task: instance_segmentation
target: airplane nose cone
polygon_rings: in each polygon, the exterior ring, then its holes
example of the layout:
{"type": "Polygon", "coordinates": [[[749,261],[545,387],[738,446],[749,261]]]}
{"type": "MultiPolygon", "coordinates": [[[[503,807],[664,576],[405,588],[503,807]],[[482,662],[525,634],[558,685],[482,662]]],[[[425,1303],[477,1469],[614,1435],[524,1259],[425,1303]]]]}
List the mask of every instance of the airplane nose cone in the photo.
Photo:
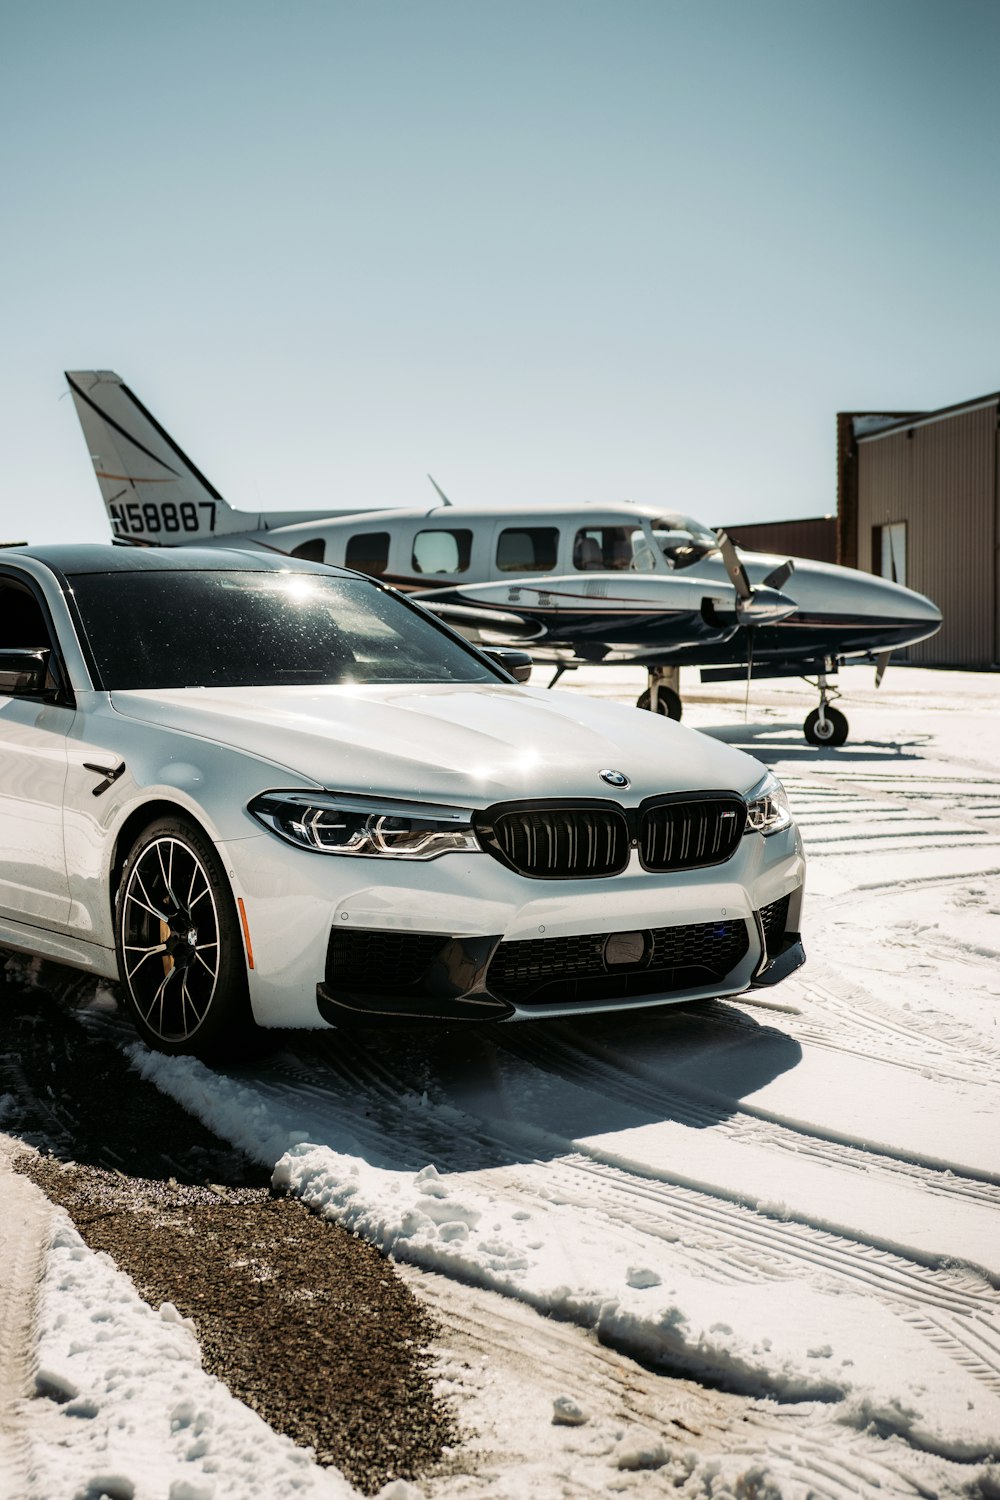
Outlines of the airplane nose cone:
{"type": "Polygon", "coordinates": [[[924,595],[873,574],[848,567],[797,559],[795,570],[783,585],[783,592],[798,601],[799,614],[790,618],[790,628],[802,621],[819,638],[825,629],[837,655],[853,656],[900,648],[925,640],[937,632],[943,620],[938,606],[924,595]]]}
{"type": "Polygon", "coordinates": [[[941,611],[933,601],[918,592],[886,579],[871,576],[867,582],[876,608],[882,609],[885,614],[895,613],[898,618],[904,618],[916,624],[938,627],[942,621],[941,611]]]}
{"type": "Polygon", "coordinates": [[[941,625],[943,618],[941,611],[929,598],[913,591],[909,591],[911,602],[911,606],[916,612],[917,618],[937,626],[941,625]]]}
{"type": "Polygon", "coordinates": [[[941,611],[935,603],[924,595],[889,580],[862,573],[857,575],[851,591],[859,619],[867,622],[872,634],[872,649],[902,648],[923,641],[937,633],[942,623],[941,611]]]}

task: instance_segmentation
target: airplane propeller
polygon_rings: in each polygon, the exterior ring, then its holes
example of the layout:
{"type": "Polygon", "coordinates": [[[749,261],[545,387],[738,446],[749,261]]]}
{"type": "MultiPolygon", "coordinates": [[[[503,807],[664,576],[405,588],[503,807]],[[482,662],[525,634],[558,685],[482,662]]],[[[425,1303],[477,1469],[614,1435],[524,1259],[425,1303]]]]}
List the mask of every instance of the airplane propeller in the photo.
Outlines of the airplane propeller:
{"type": "Polygon", "coordinates": [[[779,591],[783,589],[785,584],[795,571],[795,559],[789,558],[764,577],[764,584],[779,591]]]}
{"type": "Polygon", "coordinates": [[[754,627],[766,623],[775,624],[795,612],[797,605],[781,591],[794,571],[794,561],[789,559],[771,571],[760,586],[753,587],[733,541],[723,529],[716,531],[720,551],[726,571],[732,582],[736,593],[735,611],[737,622],[746,629],[746,681],[745,714],[748,715],[750,689],[753,665],[754,627]]]}
{"type": "Polygon", "coordinates": [[[795,567],[791,560],[775,569],[756,587],[752,585],[734,544],[725,531],[720,529],[716,532],[720,551],[726,571],[733,584],[736,595],[735,612],[737,622],[744,627],[767,623],[776,623],[794,613],[797,607],[796,603],[781,591],[795,567]]]}

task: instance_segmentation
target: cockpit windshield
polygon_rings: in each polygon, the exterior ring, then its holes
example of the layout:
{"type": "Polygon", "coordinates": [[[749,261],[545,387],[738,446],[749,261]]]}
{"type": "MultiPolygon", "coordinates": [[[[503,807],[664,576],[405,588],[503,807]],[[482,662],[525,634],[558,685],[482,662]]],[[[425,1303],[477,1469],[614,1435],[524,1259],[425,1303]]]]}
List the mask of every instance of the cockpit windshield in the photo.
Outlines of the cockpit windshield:
{"type": "Polygon", "coordinates": [[[690,566],[719,547],[715,533],[695,519],[678,514],[667,514],[653,521],[651,529],[654,540],[671,567],[676,570],[690,566]]]}

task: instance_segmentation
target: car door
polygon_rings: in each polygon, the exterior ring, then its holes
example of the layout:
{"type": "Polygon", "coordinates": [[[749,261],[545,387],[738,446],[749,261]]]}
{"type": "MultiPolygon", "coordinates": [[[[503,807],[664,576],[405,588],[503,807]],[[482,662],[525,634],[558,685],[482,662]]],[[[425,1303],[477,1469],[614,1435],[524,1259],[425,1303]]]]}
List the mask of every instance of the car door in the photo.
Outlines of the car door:
{"type": "Polygon", "coordinates": [[[52,652],[50,675],[44,691],[33,696],[16,692],[4,673],[0,685],[0,918],[35,926],[65,928],[69,909],[68,879],[63,832],[63,797],[67,774],[67,735],[76,713],[70,701],[58,692],[58,653],[44,603],[33,581],[10,570],[0,574],[0,649],[44,650],[52,652]]]}

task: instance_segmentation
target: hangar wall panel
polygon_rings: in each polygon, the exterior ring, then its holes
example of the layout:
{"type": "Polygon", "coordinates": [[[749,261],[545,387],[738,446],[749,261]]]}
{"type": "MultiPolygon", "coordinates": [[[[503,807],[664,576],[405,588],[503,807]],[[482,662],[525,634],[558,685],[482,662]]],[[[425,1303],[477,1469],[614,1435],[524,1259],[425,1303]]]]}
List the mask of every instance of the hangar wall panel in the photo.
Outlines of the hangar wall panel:
{"type": "Polygon", "coordinates": [[[751,551],[806,558],[833,563],[836,559],[836,518],[831,516],[766,523],[735,524],[724,528],[738,546],[751,551]]]}
{"type": "Polygon", "coordinates": [[[908,659],[918,663],[985,667],[996,661],[997,601],[997,405],[993,404],[858,441],[858,566],[874,573],[881,573],[881,556],[873,556],[873,529],[906,522],[906,585],[934,599],[945,617],[939,634],[907,652],[908,659]]]}

